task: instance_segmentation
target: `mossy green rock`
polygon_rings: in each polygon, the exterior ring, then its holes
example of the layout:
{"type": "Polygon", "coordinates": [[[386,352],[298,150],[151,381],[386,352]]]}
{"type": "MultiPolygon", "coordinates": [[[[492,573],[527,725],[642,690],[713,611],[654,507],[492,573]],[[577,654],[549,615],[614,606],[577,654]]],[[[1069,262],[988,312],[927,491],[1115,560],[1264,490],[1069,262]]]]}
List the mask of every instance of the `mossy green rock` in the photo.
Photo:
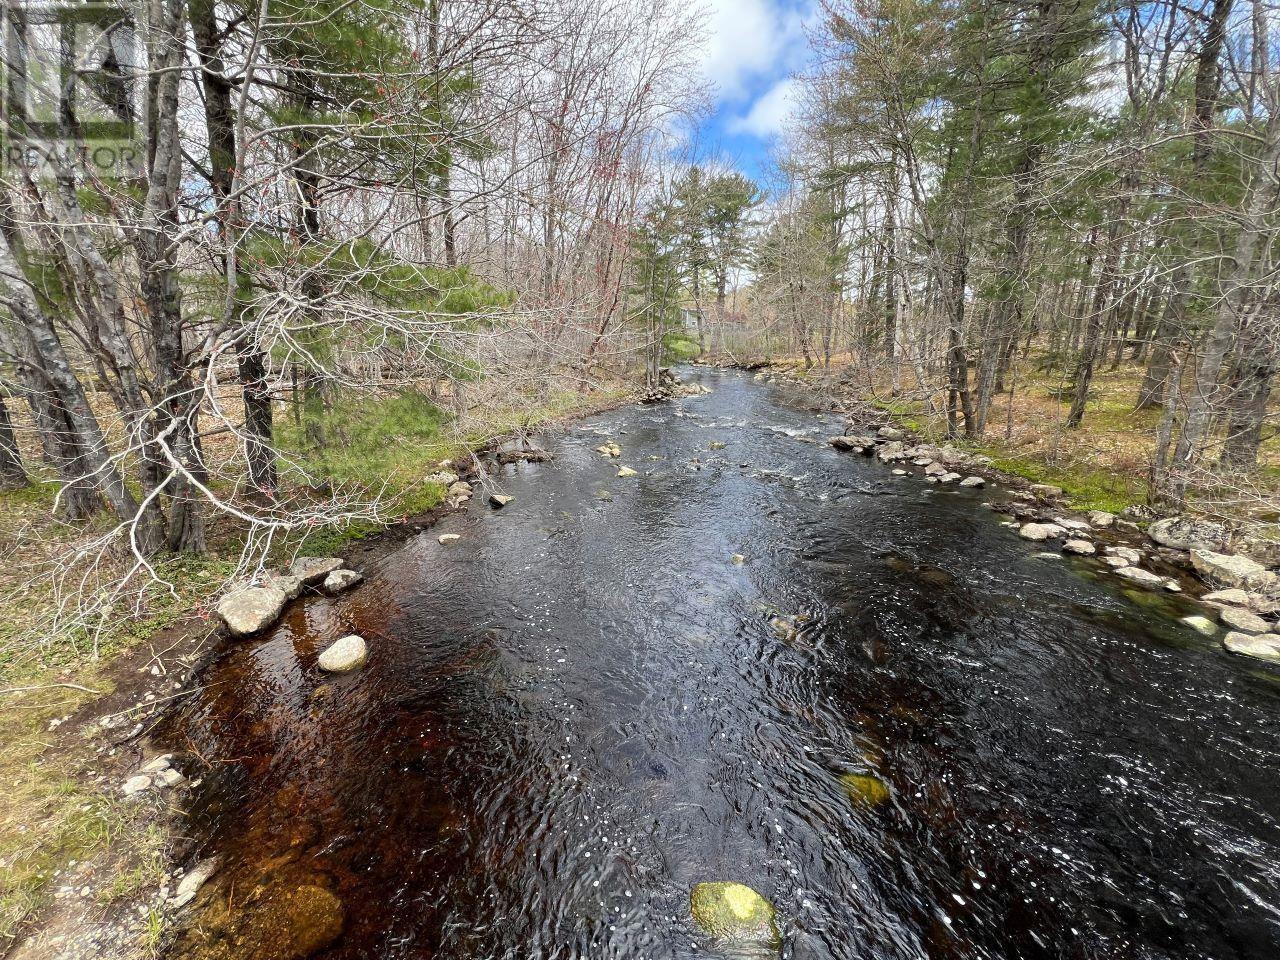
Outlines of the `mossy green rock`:
{"type": "Polygon", "coordinates": [[[781,947],[781,936],[776,923],[776,910],[770,902],[750,887],[735,882],[718,881],[698,883],[691,892],[691,910],[693,918],[705,932],[717,939],[741,943],[754,943],[777,949],[781,947]]]}
{"type": "Polygon", "coordinates": [[[874,775],[865,773],[848,773],[840,776],[840,782],[851,800],[856,805],[873,808],[889,800],[890,792],[886,783],[874,775]]]}

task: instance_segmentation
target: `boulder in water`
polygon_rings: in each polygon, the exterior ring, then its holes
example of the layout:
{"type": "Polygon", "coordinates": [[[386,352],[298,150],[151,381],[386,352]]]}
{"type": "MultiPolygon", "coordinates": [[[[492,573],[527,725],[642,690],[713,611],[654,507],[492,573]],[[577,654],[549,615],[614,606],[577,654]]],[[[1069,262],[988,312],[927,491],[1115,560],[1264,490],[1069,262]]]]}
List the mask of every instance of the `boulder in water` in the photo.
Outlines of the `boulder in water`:
{"type": "Polygon", "coordinates": [[[768,900],[751,888],[740,883],[725,881],[701,882],[692,889],[690,900],[692,917],[705,932],[718,940],[739,944],[756,944],[776,950],[781,948],[781,937],[776,920],[776,910],[768,900]]]}
{"type": "Polygon", "coordinates": [[[1223,639],[1223,646],[1231,652],[1280,664],[1280,636],[1272,634],[1268,635],[1257,635],[1238,632],[1229,632],[1223,639]]]}
{"type": "Polygon", "coordinates": [[[236,591],[222,598],[218,603],[217,612],[232,634],[238,637],[246,637],[265,629],[276,621],[288,599],[284,591],[275,586],[262,586],[236,591]]]}
{"type": "Polygon", "coordinates": [[[1042,541],[1061,536],[1065,531],[1059,525],[1050,523],[1026,523],[1019,530],[1019,535],[1025,539],[1036,541],[1042,541]]]}
{"type": "Polygon", "coordinates": [[[627,466],[621,466],[617,472],[617,477],[633,477],[638,476],[638,471],[635,470],[627,466]]]}
{"type": "Polygon", "coordinates": [[[322,671],[332,673],[347,673],[358,669],[366,664],[368,652],[366,644],[362,637],[353,634],[341,638],[321,653],[318,660],[318,665],[322,671]]]}
{"type": "Polygon", "coordinates": [[[1165,578],[1137,566],[1126,566],[1116,569],[1118,575],[1145,586],[1165,586],[1165,578]]]}
{"type": "Polygon", "coordinates": [[[363,578],[361,574],[355,571],[343,568],[334,571],[327,575],[322,584],[322,589],[329,594],[336,594],[352,587],[361,582],[363,578]]]}
{"type": "Polygon", "coordinates": [[[446,533],[438,536],[438,542],[442,545],[449,545],[457,542],[461,539],[461,535],[454,533],[446,533]]]}
{"type": "Polygon", "coordinates": [[[1246,609],[1239,607],[1226,607],[1220,610],[1219,617],[1220,621],[1233,630],[1250,634],[1264,634],[1270,631],[1270,624],[1257,615],[1246,609]]]}
{"type": "Polygon", "coordinates": [[[985,486],[985,478],[976,475],[967,477],[960,482],[959,486],[971,488],[980,488],[985,486]]]}
{"type": "Polygon", "coordinates": [[[1065,552],[1085,556],[1090,556],[1096,554],[1096,549],[1093,544],[1086,540],[1080,539],[1069,539],[1064,543],[1063,548],[1065,552]]]}
{"type": "Polygon", "coordinates": [[[331,557],[300,557],[294,561],[289,570],[290,575],[300,578],[305,586],[311,586],[319,583],[325,579],[329,573],[342,568],[344,562],[341,558],[331,557]]]}
{"type": "Polygon", "coordinates": [[[495,493],[490,495],[489,500],[491,506],[495,509],[500,509],[504,507],[515,500],[514,496],[499,494],[495,493]]]}
{"type": "Polygon", "coordinates": [[[1249,604],[1249,594],[1245,591],[1238,588],[1230,588],[1206,593],[1200,599],[1207,603],[1223,604],[1233,606],[1245,606],[1249,604]]]}

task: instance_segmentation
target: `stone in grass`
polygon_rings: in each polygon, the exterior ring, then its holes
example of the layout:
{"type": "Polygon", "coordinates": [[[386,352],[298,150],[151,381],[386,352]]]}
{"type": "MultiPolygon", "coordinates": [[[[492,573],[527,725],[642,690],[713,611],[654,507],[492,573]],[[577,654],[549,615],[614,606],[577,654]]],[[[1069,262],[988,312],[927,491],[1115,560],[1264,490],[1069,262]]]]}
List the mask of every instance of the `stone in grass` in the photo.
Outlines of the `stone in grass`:
{"type": "Polygon", "coordinates": [[[1228,651],[1239,654],[1280,664],[1280,635],[1256,635],[1237,632],[1229,632],[1223,639],[1223,645],[1228,651]]]}
{"type": "Polygon", "coordinates": [[[274,585],[238,590],[222,598],[217,605],[217,612],[231,633],[238,637],[246,637],[265,629],[276,621],[288,599],[286,593],[274,585]]]}
{"type": "Polygon", "coordinates": [[[122,787],[122,791],[125,797],[133,797],[151,788],[153,784],[152,778],[144,774],[138,774],[126,780],[122,787]]]}
{"type": "Polygon", "coordinates": [[[515,500],[514,496],[499,494],[490,494],[489,501],[491,506],[495,509],[500,509],[504,507],[515,500]]]}
{"type": "Polygon", "coordinates": [[[1219,614],[1219,618],[1223,624],[1236,631],[1252,634],[1263,634],[1269,632],[1271,628],[1269,623],[1247,609],[1235,607],[1224,607],[1219,614]]]}
{"type": "Polygon", "coordinates": [[[1191,615],[1181,619],[1182,623],[1190,627],[1205,636],[1213,636],[1217,634],[1218,630],[1217,626],[1209,619],[1201,615],[1191,615]]]}
{"type": "Polygon", "coordinates": [[[617,472],[617,477],[631,477],[638,476],[638,471],[626,466],[621,466],[617,472]]]}
{"type": "Polygon", "coordinates": [[[882,804],[889,799],[890,793],[888,786],[884,781],[872,774],[866,773],[847,773],[840,776],[840,782],[846,793],[854,804],[861,807],[874,808],[882,804]]]}
{"type": "Polygon", "coordinates": [[[1044,484],[1031,484],[1028,489],[1033,496],[1043,499],[1059,499],[1064,496],[1064,492],[1062,488],[1056,485],[1044,484]]]}
{"type": "Polygon", "coordinates": [[[690,900],[692,918],[707,934],[718,940],[738,944],[754,944],[776,950],[781,948],[781,936],[776,920],[776,910],[768,900],[747,885],[729,881],[700,882],[692,889],[690,900]]]}
{"type": "Polygon", "coordinates": [[[358,669],[366,663],[368,654],[367,646],[362,637],[353,634],[341,638],[321,653],[318,659],[318,665],[321,670],[331,673],[347,673],[358,669]]]}
{"type": "Polygon", "coordinates": [[[1085,556],[1090,556],[1096,554],[1096,549],[1093,544],[1088,541],[1081,539],[1070,539],[1065,542],[1063,546],[1064,551],[1070,553],[1085,556]]]}
{"type": "Polygon", "coordinates": [[[322,588],[325,593],[334,594],[341,592],[361,582],[363,578],[360,573],[347,569],[339,569],[328,574],[322,584],[322,588]]]}

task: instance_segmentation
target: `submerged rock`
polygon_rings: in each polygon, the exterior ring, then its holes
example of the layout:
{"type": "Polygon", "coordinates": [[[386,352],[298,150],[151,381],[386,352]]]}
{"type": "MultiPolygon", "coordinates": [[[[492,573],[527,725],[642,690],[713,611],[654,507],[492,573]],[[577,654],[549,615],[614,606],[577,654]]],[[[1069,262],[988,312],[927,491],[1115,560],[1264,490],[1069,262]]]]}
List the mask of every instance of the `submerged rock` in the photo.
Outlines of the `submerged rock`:
{"type": "Polygon", "coordinates": [[[1218,630],[1217,626],[1209,619],[1201,615],[1192,615],[1181,618],[1181,622],[1205,636],[1213,636],[1217,634],[1218,630]]]}
{"type": "Polygon", "coordinates": [[[847,773],[840,776],[840,783],[854,805],[871,808],[877,807],[889,799],[890,793],[888,786],[884,781],[872,774],[866,773],[847,773]]]}
{"type": "Polygon", "coordinates": [[[363,576],[358,572],[347,569],[338,569],[327,575],[322,584],[322,589],[329,594],[336,594],[356,585],[363,580],[363,576]]]}
{"type": "Polygon", "coordinates": [[[341,935],[345,919],[342,902],[333,892],[311,883],[293,887],[277,881],[234,902],[230,907],[219,907],[211,916],[203,916],[191,935],[197,945],[192,951],[176,953],[182,956],[197,955],[203,960],[248,960],[252,958],[270,958],[274,960],[304,960],[332,945],[341,935]]]}
{"type": "Polygon", "coordinates": [[[1229,632],[1223,639],[1223,646],[1230,652],[1276,663],[1280,663],[1280,635],[1257,635],[1238,632],[1229,632]]]}
{"type": "Polygon", "coordinates": [[[321,653],[318,659],[318,665],[321,670],[331,673],[344,673],[353,671],[365,665],[368,653],[366,644],[363,638],[353,634],[341,638],[321,653]]]}
{"type": "Polygon", "coordinates": [[[692,917],[705,932],[716,939],[741,944],[757,944],[774,949],[781,948],[781,937],[776,921],[776,910],[768,900],[748,886],[736,882],[717,881],[699,883],[692,890],[690,900],[692,917]]]}
{"type": "Polygon", "coordinates": [[[223,597],[217,605],[217,612],[231,633],[238,637],[246,637],[265,629],[276,621],[288,599],[284,591],[275,586],[263,586],[240,590],[223,597]]]}

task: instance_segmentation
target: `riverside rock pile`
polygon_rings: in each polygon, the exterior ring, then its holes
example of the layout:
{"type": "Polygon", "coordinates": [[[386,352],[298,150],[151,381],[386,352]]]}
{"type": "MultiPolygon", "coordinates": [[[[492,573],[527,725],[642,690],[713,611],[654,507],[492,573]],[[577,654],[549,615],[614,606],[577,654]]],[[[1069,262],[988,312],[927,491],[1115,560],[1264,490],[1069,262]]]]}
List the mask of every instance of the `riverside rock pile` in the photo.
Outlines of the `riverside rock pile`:
{"type": "MultiPolygon", "coordinates": [[[[1119,516],[1098,509],[1076,517],[1063,507],[1064,489],[1050,484],[1032,484],[987,507],[1010,516],[1005,524],[1026,540],[1056,546],[1065,553],[1097,559],[1119,577],[1141,587],[1177,593],[1197,580],[1210,590],[1198,598],[1208,609],[1205,615],[1185,616],[1182,621],[1206,636],[1221,635],[1225,650],[1280,664],[1280,543],[1237,537],[1228,524],[1212,519],[1181,515],[1157,519],[1147,508],[1129,508],[1119,516]],[[1144,532],[1139,522],[1150,521],[1144,532]]],[[[992,475],[990,459],[946,446],[917,442],[895,425],[872,427],[857,422],[843,434],[829,438],[830,445],[838,450],[872,456],[887,464],[902,465],[892,472],[899,477],[910,473],[901,466],[916,466],[926,482],[979,488],[999,479],[1007,486],[1021,485],[1017,479],[992,475]],[[988,476],[966,475],[969,470],[986,472],[988,476]]]]}

